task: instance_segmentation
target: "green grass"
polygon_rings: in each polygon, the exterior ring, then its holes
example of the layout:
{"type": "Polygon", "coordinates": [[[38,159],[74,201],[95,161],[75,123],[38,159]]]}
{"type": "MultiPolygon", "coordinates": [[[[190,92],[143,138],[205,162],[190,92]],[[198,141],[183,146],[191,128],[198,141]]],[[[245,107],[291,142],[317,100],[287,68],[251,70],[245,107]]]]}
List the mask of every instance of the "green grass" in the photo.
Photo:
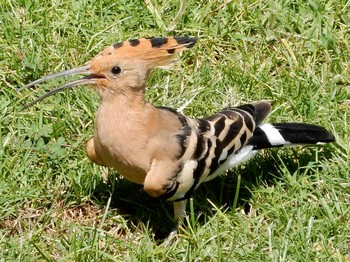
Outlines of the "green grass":
{"type": "Polygon", "coordinates": [[[9,1],[1,0],[0,11],[0,261],[7,261],[238,261],[350,261],[350,255],[350,46],[350,1],[287,1],[187,1],[179,2],[153,1],[147,5],[141,1],[9,1]],[[124,180],[113,171],[93,165],[86,156],[84,143],[92,136],[94,115],[99,103],[97,95],[84,87],[58,94],[27,110],[21,110],[22,106],[47,90],[61,84],[62,80],[52,81],[21,95],[15,92],[17,88],[44,75],[82,65],[107,46],[122,40],[144,36],[165,36],[174,34],[198,36],[200,40],[196,47],[181,56],[181,62],[173,71],[155,71],[149,82],[147,96],[151,103],[179,108],[187,105],[183,111],[190,116],[206,116],[224,107],[262,99],[273,100],[274,110],[268,121],[299,121],[323,125],[335,134],[337,142],[323,147],[284,149],[265,151],[253,160],[202,186],[196,191],[188,208],[188,221],[181,226],[179,239],[167,247],[161,240],[172,226],[171,204],[145,196],[140,187],[124,180]],[[108,173],[107,182],[102,178],[108,173]]]}

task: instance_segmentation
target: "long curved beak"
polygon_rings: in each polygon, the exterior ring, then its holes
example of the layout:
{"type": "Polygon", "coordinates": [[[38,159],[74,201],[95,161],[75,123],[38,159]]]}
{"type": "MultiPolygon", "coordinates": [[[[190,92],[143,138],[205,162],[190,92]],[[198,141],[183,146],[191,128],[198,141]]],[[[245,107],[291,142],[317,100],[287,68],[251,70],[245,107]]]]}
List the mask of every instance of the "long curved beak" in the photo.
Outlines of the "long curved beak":
{"type": "MultiPolygon", "coordinates": [[[[96,84],[96,79],[101,77],[92,74],[77,80],[73,81],[62,86],[51,90],[40,97],[36,99],[32,102],[27,104],[24,108],[26,108],[30,107],[36,103],[43,100],[48,97],[63,90],[71,88],[75,86],[82,85],[91,85],[96,84]]],[[[63,76],[68,76],[76,74],[90,74],[89,65],[88,65],[80,67],[60,72],[55,74],[49,75],[47,76],[32,82],[18,89],[17,91],[20,92],[25,89],[36,85],[37,84],[56,78],[63,76]]]]}

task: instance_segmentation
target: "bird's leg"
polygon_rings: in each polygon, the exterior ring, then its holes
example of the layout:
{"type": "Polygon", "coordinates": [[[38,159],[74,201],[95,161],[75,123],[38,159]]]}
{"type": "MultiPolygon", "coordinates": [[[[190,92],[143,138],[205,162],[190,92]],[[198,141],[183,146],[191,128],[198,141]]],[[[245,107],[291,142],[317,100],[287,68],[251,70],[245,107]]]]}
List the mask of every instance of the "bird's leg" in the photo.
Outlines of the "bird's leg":
{"type": "Polygon", "coordinates": [[[186,209],[187,199],[184,200],[178,201],[177,202],[173,202],[174,211],[174,215],[175,221],[177,223],[182,222],[186,214],[186,209]]]}
{"type": "Polygon", "coordinates": [[[171,232],[169,236],[172,235],[176,235],[178,231],[179,222],[180,223],[183,221],[186,214],[186,209],[187,199],[179,201],[176,202],[173,202],[174,214],[175,224],[176,222],[175,226],[171,232]]]}
{"type": "Polygon", "coordinates": [[[186,209],[187,199],[184,200],[175,202],[173,202],[174,214],[175,223],[176,223],[174,228],[173,228],[164,242],[165,246],[169,246],[173,243],[175,239],[177,239],[178,234],[178,230],[179,224],[180,223],[183,221],[186,214],[186,209]]]}

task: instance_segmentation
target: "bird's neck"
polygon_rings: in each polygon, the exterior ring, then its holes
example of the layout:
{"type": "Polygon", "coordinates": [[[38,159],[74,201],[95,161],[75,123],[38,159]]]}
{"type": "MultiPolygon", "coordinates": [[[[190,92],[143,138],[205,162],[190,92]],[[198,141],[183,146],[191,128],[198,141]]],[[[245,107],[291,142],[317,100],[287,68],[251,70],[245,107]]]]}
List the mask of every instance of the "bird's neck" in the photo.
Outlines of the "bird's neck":
{"type": "Polygon", "coordinates": [[[110,88],[106,88],[97,86],[95,90],[96,90],[100,97],[102,101],[102,103],[122,104],[123,105],[134,105],[143,106],[145,103],[145,86],[141,86],[138,88],[129,88],[131,87],[123,88],[114,88],[116,89],[110,88]]]}
{"type": "Polygon", "coordinates": [[[126,93],[116,92],[102,97],[101,104],[97,113],[96,118],[99,126],[106,124],[116,126],[122,130],[126,131],[132,128],[139,127],[147,126],[152,119],[156,118],[157,113],[157,109],[153,105],[146,103],[144,95],[144,90],[140,90],[136,92],[130,92],[126,93]]]}

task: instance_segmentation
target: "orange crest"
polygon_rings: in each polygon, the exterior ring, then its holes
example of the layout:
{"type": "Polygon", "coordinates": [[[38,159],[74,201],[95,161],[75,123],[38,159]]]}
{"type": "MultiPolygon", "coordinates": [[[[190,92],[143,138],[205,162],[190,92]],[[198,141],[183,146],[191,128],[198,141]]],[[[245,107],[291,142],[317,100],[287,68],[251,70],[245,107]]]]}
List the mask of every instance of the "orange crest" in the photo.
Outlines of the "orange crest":
{"type": "Polygon", "coordinates": [[[178,36],[173,37],[147,38],[133,39],[115,44],[107,48],[99,54],[103,56],[105,54],[117,56],[120,59],[131,59],[135,58],[144,60],[144,62],[149,62],[155,67],[166,69],[172,68],[173,62],[172,57],[174,53],[193,47],[197,41],[197,38],[193,38],[186,36],[178,36]]]}

